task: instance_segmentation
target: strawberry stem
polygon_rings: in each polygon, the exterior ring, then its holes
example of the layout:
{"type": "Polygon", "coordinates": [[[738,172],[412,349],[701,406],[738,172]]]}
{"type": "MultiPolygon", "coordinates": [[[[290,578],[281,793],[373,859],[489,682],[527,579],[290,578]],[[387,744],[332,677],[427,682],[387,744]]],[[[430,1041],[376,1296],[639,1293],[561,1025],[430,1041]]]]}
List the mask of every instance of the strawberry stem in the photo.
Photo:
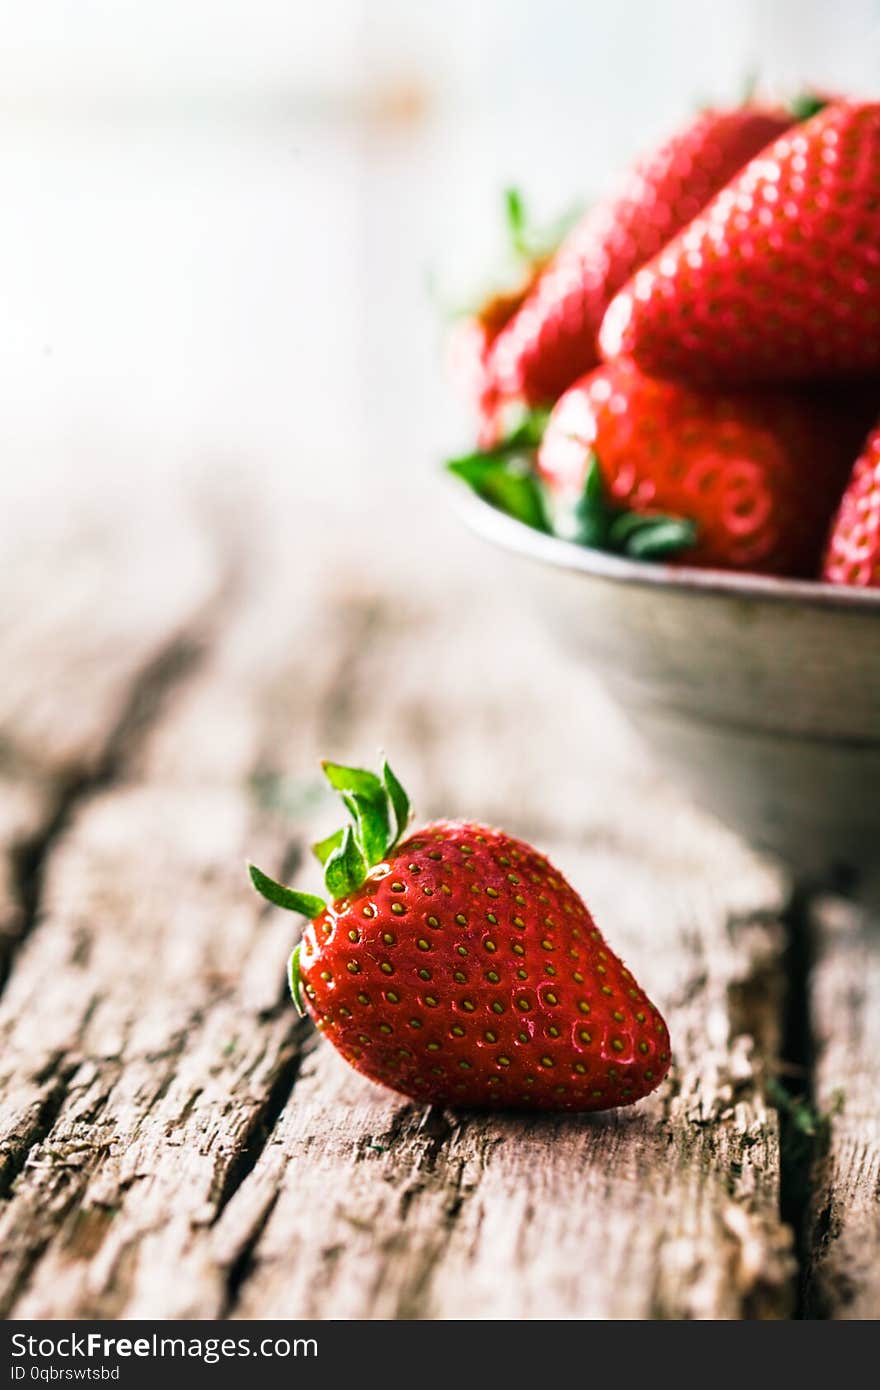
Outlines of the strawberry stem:
{"type": "Polygon", "coordinates": [[[334,900],[351,894],[363,883],[370,870],[385,859],[405,831],[410,811],[410,799],[385,758],[379,776],[370,771],[326,761],[322,764],[327,781],[339,792],[353,822],[313,846],[314,853],[323,865],[327,889],[334,900]]]}
{"type": "MultiPolygon", "coordinates": [[[[330,785],[340,793],[352,819],[351,823],[313,844],[313,852],[323,867],[326,887],[333,901],[350,895],[364,882],[370,869],[383,862],[405,832],[410,812],[409,796],[383,756],[380,777],[370,771],[326,761],[321,764],[330,785]]],[[[248,864],[252,885],[272,904],[314,918],[327,910],[327,904],[322,898],[292,889],[276,881],[253,864],[248,864]]],[[[291,973],[295,967],[295,953],[291,960],[291,973]]]]}

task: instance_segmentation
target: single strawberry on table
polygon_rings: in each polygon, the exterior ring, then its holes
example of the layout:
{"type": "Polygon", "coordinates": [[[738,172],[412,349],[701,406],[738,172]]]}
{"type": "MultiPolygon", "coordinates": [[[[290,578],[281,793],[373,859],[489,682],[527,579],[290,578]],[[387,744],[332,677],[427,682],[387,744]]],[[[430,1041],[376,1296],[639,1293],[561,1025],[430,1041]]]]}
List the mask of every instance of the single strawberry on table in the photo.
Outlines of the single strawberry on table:
{"type": "Polygon", "coordinates": [[[833,523],[823,563],[822,578],[828,582],[859,587],[880,588],[880,423],[870,434],[856,462],[833,523]]]}
{"type": "Polygon", "coordinates": [[[593,207],[571,232],[522,305],[489,343],[484,361],[486,388],[501,398],[516,398],[533,405],[551,404],[569,385],[598,361],[597,335],[606,309],[616,292],[754,156],[790,126],[794,117],[787,111],[748,105],[728,110],[705,110],[635,165],[627,175],[617,195],[593,207]]]}
{"type": "Polygon", "coordinates": [[[250,865],[252,883],[269,901],[311,918],[290,960],[292,996],[351,1065],[371,1079],[425,1102],[468,1107],[505,1107],[588,1111],[630,1105],[655,1089],[670,1068],[669,1039],[664,1020],[599,932],[583,901],[541,853],[502,831],[469,822],[436,821],[405,837],[410,801],[386,762],[379,775],[326,762],[325,774],[347,804],[353,823],[316,846],[331,902],[287,888],[250,865]]]}
{"type": "Polygon", "coordinates": [[[672,552],[687,564],[805,577],[816,574],[823,540],[865,427],[863,391],[771,387],[747,392],[702,390],[645,376],[631,359],[617,358],[588,374],[560,399],[549,420],[538,455],[538,468],[558,531],[584,543],[648,559],[672,552]]]}
{"type": "Polygon", "coordinates": [[[783,135],[748,164],[689,225],[623,288],[608,308],[599,336],[603,356],[629,355],[649,374],[696,383],[732,384],[877,373],[880,364],[880,104],[837,101],[783,135]]]}

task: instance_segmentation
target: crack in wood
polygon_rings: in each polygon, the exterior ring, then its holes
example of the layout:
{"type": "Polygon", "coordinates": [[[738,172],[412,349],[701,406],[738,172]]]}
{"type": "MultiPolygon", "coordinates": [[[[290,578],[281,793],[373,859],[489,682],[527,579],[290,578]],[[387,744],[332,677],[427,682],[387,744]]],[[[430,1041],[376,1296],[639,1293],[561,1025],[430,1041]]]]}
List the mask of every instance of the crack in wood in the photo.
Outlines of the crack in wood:
{"type": "Polygon", "coordinates": [[[876,1318],[880,1307],[880,1087],[880,949],[875,912],[829,896],[810,902],[808,995],[810,1104],[801,1121],[809,1133],[811,1148],[804,1225],[803,1316],[813,1319],[860,1320],[876,1318]]]}
{"type": "Polygon", "coordinates": [[[820,1161],[823,1139],[820,1125],[811,1135],[798,1123],[798,1107],[815,1108],[814,1072],[815,1052],[810,995],[810,981],[814,955],[812,924],[812,896],[808,888],[795,885],[781,920],[786,937],[783,965],[785,983],[781,1063],[772,1102],[778,1111],[780,1136],[780,1217],[794,1232],[794,1251],[798,1267],[796,1301],[792,1316],[796,1319],[816,1316],[816,1311],[809,1311],[808,1285],[813,1257],[811,1219],[816,1164],[820,1161]]]}
{"type": "Polygon", "coordinates": [[[16,1180],[25,1167],[32,1153],[50,1134],[66,1098],[68,1085],[77,1065],[56,1057],[52,1076],[43,1077],[44,1091],[34,1107],[26,1131],[14,1137],[18,1142],[7,1143],[0,1148],[0,1202],[10,1194],[16,1180]]]}
{"type": "Polygon", "coordinates": [[[291,1029],[287,1046],[279,1055],[277,1071],[260,1105],[255,1108],[237,1154],[228,1166],[216,1191],[212,1192],[209,1199],[215,1208],[214,1223],[218,1220],[231,1199],[252,1172],[269,1142],[280,1117],[293,1092],[303,1056],[302,1041],[308,1027],[304,1020],[296,1020],[291,1029]]]}
{"type": "Polygon", "coordinates": [[[77,809],[90,797],[118,781],[157,720],[168,697],[193,674],[204,654],[204,645],[191,631],[174,637],[133,679],[123,706],[94,765],[69,772],[61,778],[43,823],[37,832],[12,849],[13,891],[20,906],[20,925],[15,939],[6,943],[6,948],[0,956],[0,995],[8,981],[16,954],[31,933],[39,915],[45,869],[55,846],[59,842],[77,809]]]}

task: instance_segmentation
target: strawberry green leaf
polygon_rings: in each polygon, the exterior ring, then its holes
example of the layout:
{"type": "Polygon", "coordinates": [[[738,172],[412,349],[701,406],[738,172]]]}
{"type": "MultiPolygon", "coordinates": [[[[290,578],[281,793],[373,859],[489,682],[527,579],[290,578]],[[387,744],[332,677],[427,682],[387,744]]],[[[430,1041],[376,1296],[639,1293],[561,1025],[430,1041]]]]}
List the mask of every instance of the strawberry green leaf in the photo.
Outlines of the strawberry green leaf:
{"type": "Polygon", "coordinates": [[[357,839],[366,864],[371,867],[383,860],[391,839],[388,801],[383,786],[379,783],[381,795],[375,797],[352,793],[345,796],[344,800],[355,822],[357,839]]]}
{"type": "Polygon", "coordinates": [[[256,890],[270,902],[279,907],[302,914],[311,920],[326,910],[326,903],[319,897],[294,890],[281,884],[264,873],[255,865],[249,863],[248,868],[251,881],[256,890]]]}
{"type": "Polygon", "coordinates": [[[623,547],[624,553],[635,559],[655,559],[674,554],[693,546],[697,539],[697,528],[693,521],[684,518],[653,516],[643,525],[632,530],[623,547]]]}
{"type": "Polygon", "coordinates": [[[338,848],[331,853],[325,865],[325,881],[328,891],[334,900],[345,897],[356,890],[363,882],[366,876],[367,866],[351,825],[347,826],[344,831],[342,840],[338,848]]]}
{"type": "Polygon", "coordinates": [[[382,778],[394,816],[395,826],[395,832],[392,844],[397,842],[402,835],[408,822],[410,811],[410,801],[406,792],[391,768],[387,760],[383,758],[381,769],[382,778]]]}
{"type": "Polygon", "coordinates": [[[568,536],[584,546],[641,559],[658,559],[693,546],[697,537],[697,528],[691,520],[657,513],[629,511],[607,500],[599,461],[595,453],[591,452],[581,495],[569,514],[570,521],[563,515],[562,523],[568,536]]]}
{"type": "Polygon", "coordinates": [[[524,259],[528,259],[530,255],[527,236],[527,220],[524,200],[520,190],[514,187],[504,190],[505,220],[511,246],[516,254],[524,259]]]}
{"type": "Polygon", "coordinates": [[[464,481],[481,497],[502,511],[535,529],[546,532],[550,530],[540,482],[521,461],[498,458],[489,453],[485,455],[475,454],[450,461],[447,466],[450,472],[464,481]]]}
{"type": "Polygon", "coordinates": [[[618,553],[628,553],[628,548],[637,534],[650,530],[659,523],[678,519],[663,516],[657,513],[621,511],[611,518],[608,530],[608,548],[618,553]]]}
{"type": "Polygon", "coordinates": [[[805,90],[797,95],[789,101],[788,108],[794,119],[798,122],[806,121],[823,110],[828,103],[828,99],[813,91],[805,90]]]}
{"type": "Polygon", "coordinates": [[[344,831],[340,829],[324,839],[313,844],[312,850],[319,862],[324,865],[332,852],[341,845],[344,831]]]}
{"type": "Polygon", "coordinates": [[[583,501],[586,507],[605,507],[604,486],[598,457],[594,450],[590,450],[583,490],[583,501]]]}
{"type": "Polygon", "coordinates": [[[583,214],[585,208],[580,204],[570,207],[552,223],[539,226],[532,223],[528,217],[524,198],[520,190],[514,187],[504,190],[505,223],[511,248],[517,258],[533,265],[544,263],[554,254],[567,234],[583,214]]]}
{"type": "Polygon", "coordinates": [[[353,768],[323,760],[322,765],[325,776],[332,787],[343,793],[355,793],[375,798],[383,795],[382,783],[376,775],[366,770],[353,768]]]}
{"type": "Polygon", "coordinates": [[[302,946],[301,942],[294,947],[288,962],[288,979],[291,996],[298,1014],[302,1017],[305,1012],[301,983],[299,960],[302,946]]]}
{"type": "Polygon", "coordinates": [[[589,548],[608,549],[609,527],[617,515],[617,511],[606,504],[605,490],[598,458],[594,451],[590,451],[582,493],[572,509],[571,522],[564,527],[570,538],[589,548]]]}

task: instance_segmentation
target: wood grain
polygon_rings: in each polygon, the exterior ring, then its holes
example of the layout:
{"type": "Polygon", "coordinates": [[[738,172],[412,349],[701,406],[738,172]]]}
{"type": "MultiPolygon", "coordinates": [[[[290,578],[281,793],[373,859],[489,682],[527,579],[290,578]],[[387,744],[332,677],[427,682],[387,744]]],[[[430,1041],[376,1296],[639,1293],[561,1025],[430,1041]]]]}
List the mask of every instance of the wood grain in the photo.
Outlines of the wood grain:
{"type": "Polygon", "coordinates": [[[75,803],[113,773],[117,761],[130,755],[142,724],[152,718],[156,704],[195,658],[209,608],[224,584],[223,564],[205,531],[180,514],[169,518],[144,506],[136,513],[136,523],[94,505],[27,517],[9,507],[0,518],[0,536],[7,582],[0,586],[0,649],[3,653],[3,679],[0,683],[0,989],[19,939],[29,929],[37,901],[42,864],[75,803]]]}
{"type": "Polygon", "coordinates": [[[789,1233],[779,1219],[778,1119],[764,1098],[765,1076],[778,1057],[782,995],[781,880],[722,831],[697,816],[644,765],[603,699],[525,617],[512,624],[509,601],[488,583],[474,601],[467,544],[444,550],[450,564],[438,580],[398,538],[384,546],[375,530],[325,555],[319,543],[272,555],[205,636],[203,661],[177,683],[105,782],[74,807],[46,862],[38,920],[21,949],[0,1007],[0,1149],[6,1177],[0,1214],[0,1307],[10,1316],[780,1317],[790,1312],[795,1280],[789,1233]],[[296,1020],[284,997],[283,966],[296,921],[257,903],[243,879],[244,854],[289,871],[312,835],[329,827],[336,812],[314,782],[317,751],[366,757],[383,741],[426,814],[467,812],[536,838],[582,891],[613,941],[667,1012],[677,1054],[674,1077],[653,1100],[629,1112],[589,1118],[477,1117],[421,1110],[356,1078],[296,1020]]]}
{"type": "Polygon", "coordinates": [[[822,903],[815,920],[816,957],[811,979],[811,999],[816,1048],[814,1083],[816,1105],[824,1120],[812,1202],[811,1261],[808,1273],[809,1310],[813,1316],[870,1320],[880,1316],[880,932],[877,920],[837,901],[822,903]]]}

